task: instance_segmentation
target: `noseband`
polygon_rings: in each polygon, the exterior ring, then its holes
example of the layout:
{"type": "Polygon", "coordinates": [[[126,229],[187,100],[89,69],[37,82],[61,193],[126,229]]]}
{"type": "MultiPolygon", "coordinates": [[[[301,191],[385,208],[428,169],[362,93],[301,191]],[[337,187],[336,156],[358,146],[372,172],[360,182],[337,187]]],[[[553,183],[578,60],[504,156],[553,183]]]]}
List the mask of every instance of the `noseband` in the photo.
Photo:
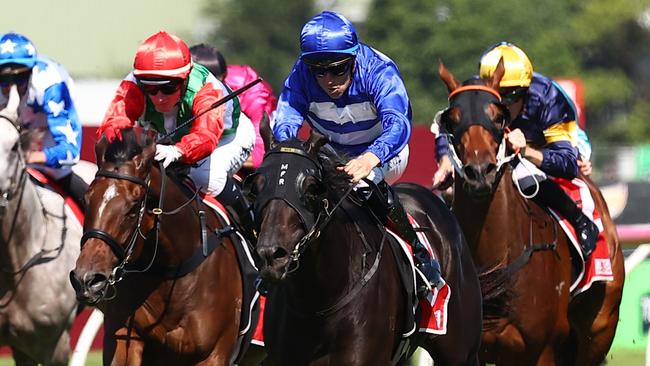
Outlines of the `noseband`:
{"type": "MultiPolygon", "coordinates": [[[[89,239],[93,238],[98,239],[107,244],[120,262],[113,270],[107,282],[109,287],[122,280],[126,271],[125,269],[130,259],[134,249],[138,236],[145,240],[149,237],[151,231],[145,235],[141,232],[141,226],[146,208],[147,197],[149,193],[150,175],[144,180],[140,178],[133,176],[105,170],[98,170],[95,177],[103,177],[120,180],[125,180],[141,186],[145,189],[145,195],[141,202],[137,224],[130,238],[125,250],[114,237],[105,231],[97,229],[89,229],[84,231],[81,240],[81,249],[89,239]]],[[[156,242],[155,246],[157,251],[159,235],[159,222],[158,217],[162,212],[161,208],[162,206],[163,195],[161,191],[159,207],[152,210],[156,221],[152,229],[156,234],[156,242]]],[[[161,174],[164,174],[164,168],[161,165],[161,174]]],[[[164,183],[164,175],[161,178],[164,183]]]]}

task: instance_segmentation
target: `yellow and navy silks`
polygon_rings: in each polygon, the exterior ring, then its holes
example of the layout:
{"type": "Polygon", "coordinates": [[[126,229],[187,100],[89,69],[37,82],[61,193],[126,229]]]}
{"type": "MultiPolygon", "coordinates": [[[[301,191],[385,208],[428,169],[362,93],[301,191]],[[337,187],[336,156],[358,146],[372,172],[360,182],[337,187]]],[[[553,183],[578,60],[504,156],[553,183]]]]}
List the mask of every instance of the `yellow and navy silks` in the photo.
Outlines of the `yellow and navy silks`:
{"type": "MultiPolygon", "coordinates": [[[[578,170],[577,162],[578,156],[577,145],[577,113],[574,104],[559,85],[548,77],[538,73],[533,73],[533,78],[527,93],[524,97],[524,105],[521,113],[508,125],[511,130],[520,129],[524,134],[529,145],[542,151],[543,159],[540,169],[549,175],[570,180],[577,176],[578,170]]],[[[438,158],[448,153],[448,144],[446,136],[442,134],[436,138],[436,154],[438,158]]]]}

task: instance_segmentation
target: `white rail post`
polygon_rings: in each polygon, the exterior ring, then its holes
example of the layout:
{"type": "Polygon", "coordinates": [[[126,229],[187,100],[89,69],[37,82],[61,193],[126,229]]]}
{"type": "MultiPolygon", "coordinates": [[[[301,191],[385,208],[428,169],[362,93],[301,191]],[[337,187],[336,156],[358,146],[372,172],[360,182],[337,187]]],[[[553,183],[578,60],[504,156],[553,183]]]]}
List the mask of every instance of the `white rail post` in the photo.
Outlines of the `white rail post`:
{"type": "Polygon", "coordinates": [[[78,340],[69,363],[69,366],[85,366],[87,355],[97,334],[103,323],[103,314],[100,310],[95,308],[89,317],[84,326],[78,340]]]}

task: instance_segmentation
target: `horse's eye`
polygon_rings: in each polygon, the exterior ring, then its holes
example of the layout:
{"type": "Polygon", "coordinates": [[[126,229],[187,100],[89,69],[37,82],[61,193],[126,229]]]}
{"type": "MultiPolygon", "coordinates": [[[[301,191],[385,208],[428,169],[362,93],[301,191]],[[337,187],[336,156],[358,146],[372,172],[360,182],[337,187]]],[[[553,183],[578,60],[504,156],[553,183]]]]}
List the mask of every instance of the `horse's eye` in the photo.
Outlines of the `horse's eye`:
{"type": "Polygon", "coordinates": [[[132,219],[138,217],[140,211],[140,207],[142,207],[138,204],[134,204],[127,213],[126,216],[132,219]]]}
{"type": "Polygon", "coordinates": [[[325,190],[323,185],[316,177],[312,176],[307,176],[303,181],[301,187],[302,192],[307,202],[314,202],[320,199],[323,194],[324,194],[325,190]]]}

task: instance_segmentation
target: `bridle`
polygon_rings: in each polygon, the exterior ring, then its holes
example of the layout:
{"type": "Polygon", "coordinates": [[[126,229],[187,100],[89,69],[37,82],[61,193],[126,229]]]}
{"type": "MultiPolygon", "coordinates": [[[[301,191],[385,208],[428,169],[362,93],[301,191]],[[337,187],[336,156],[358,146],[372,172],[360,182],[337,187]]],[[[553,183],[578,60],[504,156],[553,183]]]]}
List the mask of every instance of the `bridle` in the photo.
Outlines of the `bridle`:
{"type": "Polygon", "coordinates": [[[508,127],[511,121],[507,107],[502,103],[500,94],[493,88],[483,85],[464,85],[452,91],[449,96],[449,108],[442,113],[440,121],[447,133],[445,134],[448,140],[448,153],[457,175],[463,179],[467,178],[464,171],[465,165],[458,156],[454,141],[454,136],[462,136],[470,126],[478,125],[486,129],[492,136],[498,145],[496,157],[496,166],[497,174],[502,174],[501,168],[517,156],[516,154],[506,156],[506,142],[504,138],[504,132],[508,127]],[[502,121],[497,125],[489,119],[482,108],[488,104],[492,104],[498,107],[502,112],[502,121]],[[461,121],[452,128],[449,113],[452,109],[462,105],[466,107],[462,110],[469,110],[469,115],[465,114],[461,115],[461,121]]]}
{"type": "Polygon", "coordinates": [[[284,182],[302,182],[306,176],[311,176],[316,180],[316,184],[323,185],[322,178],[323,165],[301,148],[283,146],[271,150],[265,155],[264,162],[254,175],[248,177],[245,185],[250,185],[256,175],[266,175],[266,185],[262,192],[255,200],[254,208],[256,220],[261,219],[263,210],[269,201],[276,199],[284,201],[295,210],[307,231],[296,243],[290,255],[290,259],[281,278],[285,277],[299,268],[299,259],[312,242],[318,239],[322,231],[330,221],[336,211],[350,194],[354,188],[353,183],[330,209],[331,204],[325,193],[319,197],[317,208],[306,208],[297,186],[284,187],[284,182]],[[282,169],[278,170],[277,166],[289,168],[297,165],[299,169],[288,171],[283,174],[282,169]],[[267,184],[275,182],[275,186],[271,187],[267,184]]]}
{"type": "MultiPolygon", "coordinates": [[[[7,191],[0,190],[0,217],[4,217],[5,213],[10,201],[14,198],[23,185],[26,178],[25,161],[20,149],[20,139],[18,139],[12,148],[11,152],[16,154],[17,158],[13,167],[11,177],[9,188],[7,191]]],[[[19,126],[7,119],[20,135],[21,130],[19,126]]]]}
{"type": "MultiPolygon", "coordinates": [[[[107,290],[123,279],[126,271],[126,267],[130,260],[138,238],[147,239],[151,231],[145,235],[142,232],[141,227],[145,212],[147,198],[149,194],[150,174],[144,179],[125,174],[104,170],[98,170],[95,177],[103,177],[112,179],[123,180],[142,186],[145,190],[145,194],[140,203],[140,207],[136,225],[128,241],[126,248],[122,247],[114,237],[105,231],[98,229],[85,229],[81,239],[81,246],[82,250],[88,240],[92,238],[98,239],[107,244],[120,263],[114,267],[107,281],[107,285],[103,293],[104,296],[107,290]]],[[[159,226],[157,221],[152,228],[156,235],[155,248],[155,252],[157,252],[159,226]]],[[[108,297],[102,296],[101,298],[106,300],[115,298],[115,291],[112,296],[108,297]]],[[[155,253],[152,259],[152,263],[155,258],[155,253]]]]}
{"type": "Polygon", "coordinates": [[[144,179],[131,175],[105,170],[98,170],[95,176],[127,181],[145,188],[145,194],[140,203],[139,212],[135,227],[127,242],[126,247],[121,246],[117,240],[110,234],[103,230],[97,229],[87,229],[81,237],[81,249],[90,238],[98,239],[108,245],[114,255],[118,258],[119,264],[114,267],[102,290],[102,294],[96,302],[113,299],[116,295],[115,285],[123,279],[127,273],[145,273],[152,267],[157,255],[159,244],[161,225],[160,215],[175,215],[197,198],[198,188],[192,197],[175,209],[168,211],[163,211],[166,180],[166,174],[164,166],[160,165],[161,185],[158,206],[148,212],[146,208],[148,197],[150,193],[151,173],[144,179]],[[146,242],[153,234],[155,238],[153,254],[148,264],[143,269],[130,269],[129,266],[138,238],[146,242]],[[142,222],[146,212],[154,215],[154,222],[151,229],[145,234],[142,230],[142,222]],[[107,296],[109,289],[113,289],[112,295],[107,296]]]}

